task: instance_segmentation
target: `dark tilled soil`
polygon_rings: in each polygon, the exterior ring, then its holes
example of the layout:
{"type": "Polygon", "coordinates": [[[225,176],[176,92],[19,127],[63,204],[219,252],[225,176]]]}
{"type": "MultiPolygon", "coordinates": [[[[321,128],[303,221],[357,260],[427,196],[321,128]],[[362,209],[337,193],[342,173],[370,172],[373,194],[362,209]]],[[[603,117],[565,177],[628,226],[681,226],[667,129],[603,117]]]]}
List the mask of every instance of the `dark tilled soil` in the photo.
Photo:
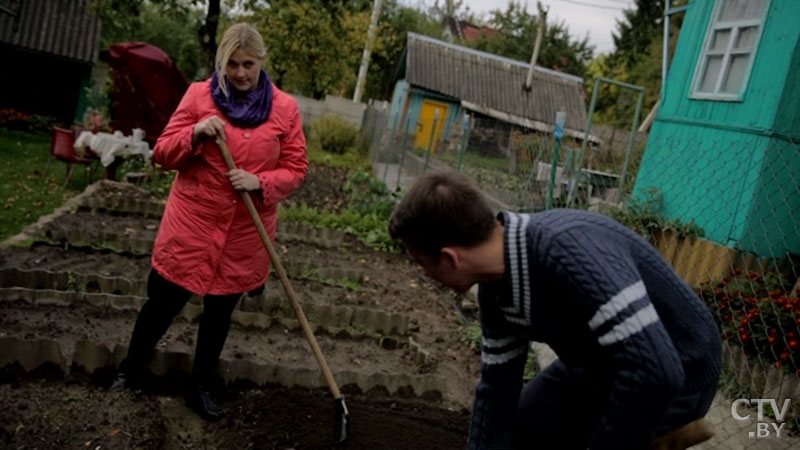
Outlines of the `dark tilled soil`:
{"type": "Polygon", "coordinates": [[[100,387],[82,382],[66,382],[43,378],[0,385],[0,448],[52,450],[61,449],[220,449],[319,450],[328,449],[373,450],[377,449],[402,450],[464,448],[469,416],[466,410],[447,410],[420,400],[390,397],[379,391],[348,395],[345,400],[350,413],[347,427],[348,437],[344,444],[336,447],[332,445],[334,417],[333,399],[326,391],[274,386],[262,389],[231,392],[232,400],[226,403],[226,417],[218,423],[207,423],[185,407],[182,398],[174,393],[136,393],[129,391],[110,393],[100,387]]]}
{"type": "Polygon", "coordinates": [[[286,205],[293,205],[298,206],[302,204],[312,208],[337,212],[347,206],[347,194],[344,189],[345,183],[352,170],[322,165],[310,165],[306,179],[303,184],[286,199],[282,203],[286,205]]]}
{"type": "Polygon", "coordinates": [[[160,413],[159,403],[155,397],[137,395],[129,391],[110,395],[104,390],[94,386],[50,380],[31,380],[0,385],[0,444],[2,449],[131,449],[154,450],[163,448],[167,432],[165,422],[160,413]]]}

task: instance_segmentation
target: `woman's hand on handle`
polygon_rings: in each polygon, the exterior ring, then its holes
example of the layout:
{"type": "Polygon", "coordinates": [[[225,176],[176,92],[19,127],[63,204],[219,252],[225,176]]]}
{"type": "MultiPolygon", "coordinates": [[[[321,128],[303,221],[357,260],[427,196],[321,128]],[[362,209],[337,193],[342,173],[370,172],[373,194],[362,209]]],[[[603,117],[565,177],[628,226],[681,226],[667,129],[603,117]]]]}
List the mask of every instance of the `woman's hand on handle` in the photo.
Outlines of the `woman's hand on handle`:
{"type": "Polygon", "coordinates": [[[224,140],[225,138],[225,122],[218,116],[214,115],[209,117],[206,119],[199,122],[194,126],[193,133],[193,144],[195,144],[202,139],[213,138],[219,137],[224,140]]]}
{"type": "Polygon", "coordinates": [[[243,191],[255,191],[261,189],[261,184],[259,178],[253,174],[241,169],[233,169],[226,173],[232,185],[236,190],[243,191]]]}

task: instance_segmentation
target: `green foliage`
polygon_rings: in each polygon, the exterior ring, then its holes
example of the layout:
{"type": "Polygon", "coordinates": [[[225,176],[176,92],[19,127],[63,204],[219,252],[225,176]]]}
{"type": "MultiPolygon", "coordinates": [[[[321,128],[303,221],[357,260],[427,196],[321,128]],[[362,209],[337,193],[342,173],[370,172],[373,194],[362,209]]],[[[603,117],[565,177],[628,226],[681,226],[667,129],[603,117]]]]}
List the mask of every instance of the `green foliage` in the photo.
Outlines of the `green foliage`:
{"type": "Polygon", "coordinates": [[[188,79],[193,80],[201,79],[208,76],[204,54],[197,37],[197,31],[205,15],[201,2],[194,0],[153,0],[149,1],[129,0],[95,0],[93,7],[99,14],[103,23],[101,39],[103,48],[107,48],[112,43],[128,41],[145,41],[160,48],[166,52],[188,79]]]}
{"type": "Polygon", "coordinates": [[[535,377],[538,371],[538,362],[536,354],[533,350],[529,348],[528,354],[523,374],[523,379],[529,380],[535,377]]]}
{"type": "MultiPolygon", "coordinates": [[[[636,0],[634,8],[625,11],[623,19],[617,22],[617,31],[613,33],[615,49],[611,54],[600,55],[589,64],[585,80],[585,87],[588,97],[592,95],[595,77],[604,77],[644,87],[645,95],[641,119],[649,112],[659,99],[661,88],[661,79],[663,44],[663,22],[664,0],[636,0]]],[[[637,97],[635,93],[614,85],[602,84],[598,95],[594,120],[618,127],[628,128],[632,123],[637,97]]],[[[674,51],[684,16],[684,14],[671,15],[670,24],[670,58],[674,51]]],[[[673,0],[670,6],[674,7],[686,4],[687,0],[673,0]]]]}
{"type": "Polygon", "coordinates": [[[384,2],[379,20],[375,44],[373,48],[365,87],[364,98],[375,98],[388,99],[394,86],[397,64],[405,46],[408,32],[412,32],[434,38],[441,39],[443,30],[440,21],[431,15],[416,8],[402,5],[396,0],[389,0],[384,2]]]}
{"type": "Polygon", "coordinates": [[[371,161],[359,153],[355,152],[350,152],[340,155],[327,152],[321,149],[319,145],[315,145],[312,141],[308,144],[307,155],[311,164],[320,164],[335,167],[365,170],[369,169],[371,161]]]}
{"type": "Polygon", "coordinates": [[[741,346],[746,355],[758,355],[759,359],[800,377],[800,298],[800,292],[792,290],[792,286],[786,283],[786,278],[776,272],[768,271],[764,273],[735,271],[733,275],[711,285],[702,285],[696,288],[698,294],[710,308],[720,328],[723,338],[741,346]]]}
{"type": "Polygon", "coordinates": [[[160,198],[167,198],[173,181],[178,171],[165,171],[158,165],[145,164],[143,159],[139,157],[130,157],[125,159],[118,168],[117,173],[121,175],[132,172],[135,173],[141,173],[146,176],[140,186],[160,198]]]}
{"type": "Polygon", "coordinates": [[[314,145],[328,152],[340,155],[350,152],[356,151],[356,145],[359,134],[359,130],[355,125],[336,115],[326,115],[312,122],[312,127],[311,145],[314,145]]]}
{"type": "Polygon", "coordinates": [[[338,229],[353,235],[370,247],[393,253],[400,253],[402,248],[400,243],[391,239],[388,233],[388,220],[391,214],[393,206],[393,200],[399,196],[399,192],[390,193],[383,183],[375,179],[365,171],[356,171],[348,180],[344,189],[349,195],[348,207],[338,213],[311,208],[305,205],[287,207],[282,205],[279,210],[279,219],[291,222],[298,222],[318,227],[338,229]]]}
{"type": "Polygon", "coordinates": [[[462,335],[460,339],[470,350],[479,355],[481,351],[482,333],[480,323],[476,321],[474,321],[462,328],[462,335]]]}
{"type": "Polygon", "coordinates": [[[703,236],[704,231],[692,221],[688,224],[677,220],[669,220],[664,217],[663,198],[663,193],[655,187],[650,187],[640,195],[629,200],[625,208],[620,209],[614,208],[608,212],[611,217],[641,235],[653,244],[656,239],[656,233],[660,231],[673,231],[679,237],[688,237],[692,239],[703,236]]]}
{"type": "MultiPolygon", "coordinates": [[[[499,32],[492,36],[485,35],[474,43],[465,42],[462,44],[473,46],[477,49],[522,61],[529,61],[535,44],[538,26],[538,16],[527,11],[526,5],[516,0],[511,0],[505,11],[498,9],[492,11],[488,24],[499,32]]],[[[578,40],[570,34],[566,24],[562,22],[551,22],[547,24],[540,49],[537,65],[583,77],[587,65],[592,58],[593,48],[589,43],[588,36],[578,40]]]]}
{"type": "Polygon", "coordinates": [[[318,99],[323,98],[325,94],[343,95],[355,85],[356,75],[369,25],[370,13],[368,3],[356,2],[352,4],[317,1],[298,2],[289,0],[275,0],[265,4],[255,4],[250,7],[247,14],[241,18],[254,24],[262,34],[269,52],[267,65],[272,78],[279,87],[290,92],[296,92],[318,99]]]}
{"type": "Polygon", "coordinates": [[[53,160],[46,177],[42,177],[47,165],[52,158],[50,154],[51,136],[49,132],[35,132],[0,128],[0,198],[4,199],[0,205],[0,240],[4,240],[18,233],[26,226],[36,221],[40,216],[51,212],[85,187],[87,180],[81,166],[77,168],[67,188],[62,190],[65,173],[65,163],[53,160]]]}

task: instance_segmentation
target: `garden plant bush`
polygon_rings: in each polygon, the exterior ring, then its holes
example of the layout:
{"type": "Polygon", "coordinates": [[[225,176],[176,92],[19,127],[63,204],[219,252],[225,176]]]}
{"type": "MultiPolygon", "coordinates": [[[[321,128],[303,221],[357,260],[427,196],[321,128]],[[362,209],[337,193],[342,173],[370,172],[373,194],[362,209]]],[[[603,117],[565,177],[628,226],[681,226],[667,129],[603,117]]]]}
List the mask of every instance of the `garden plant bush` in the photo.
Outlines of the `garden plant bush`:
{"type": "Polygon", "coordinates": [[[723,338],[742,347],[745,354],[757,356],[761,360],[787,372],[800,376],[800,308],[799,289],[785,285],[785,278],[774,272],[760,273],[735,271],[733,275],[715,284],[699,286],[697,292],[711,310],[720,327],[723,338]]]}
{"type": "Polygon", "coordinates": [[[311,126],[312,132],[311,145],[318,146],[323,150],[336,154],[344,154],[351,151],[355,151],[359,132],[358,128],[353,124],[335,115],[326,115],[314,121],[311,126]]]}

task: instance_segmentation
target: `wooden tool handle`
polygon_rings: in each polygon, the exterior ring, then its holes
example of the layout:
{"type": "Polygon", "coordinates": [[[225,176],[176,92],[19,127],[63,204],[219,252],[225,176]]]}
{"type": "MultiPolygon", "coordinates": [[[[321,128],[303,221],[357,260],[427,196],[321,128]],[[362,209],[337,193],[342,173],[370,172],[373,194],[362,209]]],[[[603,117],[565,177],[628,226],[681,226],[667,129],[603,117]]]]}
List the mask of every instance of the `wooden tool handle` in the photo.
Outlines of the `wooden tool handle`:
{"type": "MultiPolygon", "coordinates": [[[[337,399],[342,396],[312,331],[291,284],[281,263],[280,259],[271,242],[251,197],[247,191],[239,191],[272,262],[273,266],[279,277],[285,292],[290,301],[308,342],[333,395],[337,399]]],[[[237,169],[223,138],[218,137],[216,141],[230,170],[237,169]]]]}

